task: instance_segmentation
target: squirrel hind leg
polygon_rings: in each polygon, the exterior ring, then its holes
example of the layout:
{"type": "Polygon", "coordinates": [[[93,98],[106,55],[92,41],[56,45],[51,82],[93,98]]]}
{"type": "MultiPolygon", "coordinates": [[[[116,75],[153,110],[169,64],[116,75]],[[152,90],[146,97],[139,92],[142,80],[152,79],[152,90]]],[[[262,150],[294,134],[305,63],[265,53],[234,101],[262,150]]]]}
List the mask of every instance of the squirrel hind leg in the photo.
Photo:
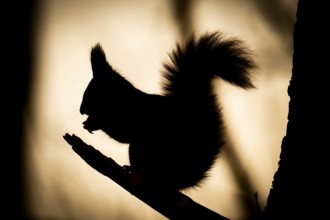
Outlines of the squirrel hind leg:
{"type": "Polygon", "coordinates": [[[139,172],[135,172],[132,168],[132,167],[128,165],[124,165],[123,167],[122,165],[123,170],[127,172],[129,179],[130,184],[135,187],[139,187],[140,188],[146,185],[146,183],[142,176],[139,172]]]}

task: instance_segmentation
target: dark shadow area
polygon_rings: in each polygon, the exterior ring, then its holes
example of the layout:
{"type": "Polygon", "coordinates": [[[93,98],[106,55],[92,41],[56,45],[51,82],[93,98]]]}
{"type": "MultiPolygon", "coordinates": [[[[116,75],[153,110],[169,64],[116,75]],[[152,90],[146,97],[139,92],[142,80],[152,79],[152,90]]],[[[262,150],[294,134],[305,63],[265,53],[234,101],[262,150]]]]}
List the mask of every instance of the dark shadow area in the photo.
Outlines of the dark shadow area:
{"type": "Polygon", "coordinates": [[[3,42],[5,50],[3,54],[5,62],[5,77],[2,82],[2,93],[4,97],[1,102],[3,113],[3,117],[5,121],[5,131],[1,133],[4,135],[2,140],[5,145],[3,143],[2,164],[3,176],[2,181],[3,193],[5,196],[2,200],[3,211],[1,215],[11,219],[25,219],[23,208],[23,192],[22,187],[24,184],[23,177],[23,165],[22,161],[23,139],[24,134],[23,127],[23,115],[25,110],[30,89],[30,85],[33,69],[33,57],[31,41],[33,40],[31,27],[33,26],[34,15],[34,11],[37,1],[32,0],[8,2],[4,5],[5,18],[1,17],[4,24],[2,35],[3,42]]]}

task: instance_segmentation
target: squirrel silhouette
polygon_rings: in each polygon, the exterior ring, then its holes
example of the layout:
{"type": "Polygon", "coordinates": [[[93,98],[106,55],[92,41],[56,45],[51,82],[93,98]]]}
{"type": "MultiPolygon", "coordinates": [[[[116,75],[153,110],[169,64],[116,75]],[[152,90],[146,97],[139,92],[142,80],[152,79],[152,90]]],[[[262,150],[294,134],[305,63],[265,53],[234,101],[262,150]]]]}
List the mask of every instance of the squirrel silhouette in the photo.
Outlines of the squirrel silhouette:
{"type": "Polygon", "coordinates": [[[161,187],[165,189],[178,190],[199,186],[208,175],[225,142],[224,133],[224,127],[221,115],[221,108],[211,82],[216,75],[233,85],[246,89],[255,88],[251,80],[252,72],[257,66],[253,59],[250,51],[241,40],[231,37],[227,37],[221,32],[208,32],[197,38],[193,34],[183,46],[178,44],[169,56],[171,61],[164,63],[162,74],[162,94],[148,94],[138,89],[116,71],[107,61],[106,56],[99,42],[91,50],[91,63],[93,76],[84,93],[79,113],[88,115],[83,127],[90,132],[101,130],[117,141],[124,143],[129,143],[129,170],[138,177],[141,182],[156,187],[161,187]]]}

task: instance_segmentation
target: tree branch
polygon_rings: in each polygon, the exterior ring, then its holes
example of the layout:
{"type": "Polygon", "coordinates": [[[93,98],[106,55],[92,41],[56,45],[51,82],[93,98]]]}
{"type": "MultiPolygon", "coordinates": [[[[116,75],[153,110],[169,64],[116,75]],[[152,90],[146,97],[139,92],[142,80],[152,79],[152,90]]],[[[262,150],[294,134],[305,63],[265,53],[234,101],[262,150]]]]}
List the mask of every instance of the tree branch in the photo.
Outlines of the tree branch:
{"type": "Polygon", "coordinates": [[[192,199],[178,191],[171,193],[163,193],[161,189],[156,192],[142,187],[135,184],[134,183],[133,175],[131,174],[121,166],[117,164],[114,160],[104,155],[92,146],[85,143],[78,137],[75,135],[64,134],[64,139],[71,145],[73,150],[89,165],[100,173],[108,177],[118,184],[126,190],[157,211],[168,218],[173,220],[178,219],[192,219],[215,220],[228,220],[228,218],[224,217],[217,213],[193,201],[192,199]]]}

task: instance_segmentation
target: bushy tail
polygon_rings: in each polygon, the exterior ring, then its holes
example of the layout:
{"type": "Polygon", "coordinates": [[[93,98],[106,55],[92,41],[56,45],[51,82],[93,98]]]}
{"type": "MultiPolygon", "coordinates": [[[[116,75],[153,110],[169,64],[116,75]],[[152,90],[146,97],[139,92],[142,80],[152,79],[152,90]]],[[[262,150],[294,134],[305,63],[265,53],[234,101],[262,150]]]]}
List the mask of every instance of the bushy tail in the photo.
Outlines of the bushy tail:
{"type": "Polygon", "coordinates": [[[175,51],[170,56],[171,62],[164,65],[165,69],[163,73],[164,79],[163,89],[165,90],[166,95],[177,95],[181,93],[187,93],[187,91],[192,89],[197,90],[205,84],[209,84],[211,79],[216,75],[220,77],[224,80],[234,85],[247,89],[255,87],[251,81],[251,76],[252,70],[256,69],[257,65],[253,60],[251,51],[239,40],[234,38],[230,38],[219,32],[212,33],[207,33],[203,35],[197,40],[193,37],[190,38],[184,46],[177,46],[175,51]]]}

